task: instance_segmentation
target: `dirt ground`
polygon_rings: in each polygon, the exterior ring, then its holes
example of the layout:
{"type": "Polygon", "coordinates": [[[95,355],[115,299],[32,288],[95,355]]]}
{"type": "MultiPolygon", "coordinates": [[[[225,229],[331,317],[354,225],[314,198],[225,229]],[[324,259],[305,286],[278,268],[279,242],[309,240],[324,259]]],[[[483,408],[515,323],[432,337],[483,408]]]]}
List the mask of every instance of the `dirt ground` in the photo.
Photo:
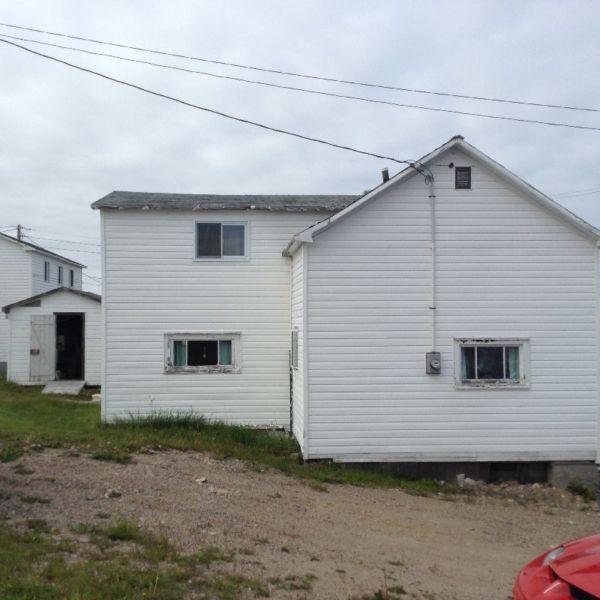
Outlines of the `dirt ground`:
{"type": "Polygon", "coordinates": [[[399,490],[327,485],[325,490],[275,472],[263,471],[238,460],[219,461],[201,453],[165,452],[137,455],[131,465],[97,461],[72,451],[48,450],[22,457],[19,462],[34,473],[17,474],[13,463],[0,464],[0,491],[12,493],[12,497],[0,501],[0,515],[16,523],[29,519],[43,519],[62,532],[79,523],[107,524],[105,519],[130,518],[151,531],[163,534],[183,552],[193,552],[204,546],[217,546],[237,552],[235,562],[221,567],[246,576],[267,578],[293,575],[312,580],[312,590],[271,590],[273,598],[359,598],[390,586],[402,586],[411,598],[435,599],[509,599],[515,574],[524,563],[554,544],[599,530],[600,514],[569,495],[552,491],[548,497],[525,502],[519,497],[500,498],[482,494],[471,496],[415,496],[399,490]],[[51,499],[47,504],[20,502],[21,494],[51,499]]]}

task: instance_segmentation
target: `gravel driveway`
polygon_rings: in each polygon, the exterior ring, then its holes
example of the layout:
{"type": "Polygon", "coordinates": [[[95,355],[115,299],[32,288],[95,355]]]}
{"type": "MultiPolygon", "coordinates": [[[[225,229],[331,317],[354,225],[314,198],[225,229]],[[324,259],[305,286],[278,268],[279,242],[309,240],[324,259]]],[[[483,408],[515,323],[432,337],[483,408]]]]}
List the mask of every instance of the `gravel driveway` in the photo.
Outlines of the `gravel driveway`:
{"type": "Polygon", "coordinates": [[[14,522],[35,518],[45,519],[60,531],[67,531],[76,523],[105,524],[98,515],[131,519],[148,529],[163,534],[183,552],[193,552],[200,547],[215,546],[236,551],[236,560],[222,568],[264,579],[296,576],[289,581],[310,581],[311,590],[272,590],[272,598],[361,598],[386,587],[407,591],[406,598],[508,599],[515,573],[526,561],[552,545],[568,539],[598,531],[599,515],[595,508],[586,510],[570,495],[558,495],[562,502],[532,502],[522,505],[510,498],[501,499],[484,495],[420,497],[402,491],[331,485],[323,488],[234,460],[219,461],[201,453],[166,452],[136,455],[133,463],[124,465],[94,460],[72,451],[48,450],[23,457],[18,463],[34,471],[17,474],[13,464],[0,464],[0,490],[12,492],[12,498],[0,500],[0,514],[14,522]],[[48,504],[19,502],[19,494],[51,499],[48,504]]]}

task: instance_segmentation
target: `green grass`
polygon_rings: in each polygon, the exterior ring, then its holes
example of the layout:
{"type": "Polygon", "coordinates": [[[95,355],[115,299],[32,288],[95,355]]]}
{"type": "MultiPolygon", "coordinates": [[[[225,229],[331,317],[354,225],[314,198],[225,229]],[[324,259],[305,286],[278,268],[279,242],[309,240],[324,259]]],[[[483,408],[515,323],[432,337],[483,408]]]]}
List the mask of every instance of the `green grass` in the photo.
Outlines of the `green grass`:
{"type": "Polygon", "coordinates": [[[163,413],[144,418],[133,417],[111,425],[100,423],[100,408],[96,404],[66,400],[58,396],[41,396],[41,388],[22,387],[0,380],[0,462],[16,461],[24,452],[42,447],[75,447],[96,459],[127,463],[133,453],[155,450],[168,449],[206,451],[212,453],[218,458],[235,458],[245,460],[261,468],[274,468],[288,475],[308,480],[312,487],[319,491],[326,491],[326,484],[350,484],[362,486],[399,487],[419,494],[459,491],[449,486],[442,486],[434,480],[412,480],[359,467],[325,463],[302,464],[298,460],[298,448],[296,442],[290,437],[265,431],[208,421],[192,414],[182,415],[163,413]]]}
{"type": "Polygon", "coordinates": [[[141,599],[180,600],[198,592],[220,600],[232,600],[242,597],[267,597],[271,594],[268,584],[260,580],[211,570],[211,562],[180,555],[163,540],[141,529],[135,524],[123,521],[104,529],[89,525],[81,524],[73,529],[92,535],[92,544],[76,544],[49,534],[49,528],[43,520],[28,521],[28,531],[22,532],[4,522],[0,522],[0,598],[7,600],[102,600],[110,598],[128,600],[141,599]]]}

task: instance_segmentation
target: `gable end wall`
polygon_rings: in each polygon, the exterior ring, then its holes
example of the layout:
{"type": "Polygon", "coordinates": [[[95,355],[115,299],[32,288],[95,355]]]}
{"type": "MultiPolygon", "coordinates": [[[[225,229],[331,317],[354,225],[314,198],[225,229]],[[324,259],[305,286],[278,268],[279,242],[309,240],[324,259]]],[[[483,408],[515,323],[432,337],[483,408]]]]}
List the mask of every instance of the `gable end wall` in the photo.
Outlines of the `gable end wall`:
{"type": "Polygon", "coordinates": [[[598,338],[595,242],[511,187],[456,148],[434,162],[473,167],[472,190],[454,190],[454,170],[440,166],[433,167],[437,197],[436,349],[442,354],[442,375],[425,375],[425,353],[431,349],[431,253],[429,191],[422,178],[416,176],[395,187],[316,237],[310,247],[308,337],[310,350],[308,422],[310,457],[340,460],[457,461],[482,460],[591,460],[596,458],[598,387],[598,338]],[[482,336],[530,338],[529,389],[456,389],[454,381],[454,337],[482,336]]]}

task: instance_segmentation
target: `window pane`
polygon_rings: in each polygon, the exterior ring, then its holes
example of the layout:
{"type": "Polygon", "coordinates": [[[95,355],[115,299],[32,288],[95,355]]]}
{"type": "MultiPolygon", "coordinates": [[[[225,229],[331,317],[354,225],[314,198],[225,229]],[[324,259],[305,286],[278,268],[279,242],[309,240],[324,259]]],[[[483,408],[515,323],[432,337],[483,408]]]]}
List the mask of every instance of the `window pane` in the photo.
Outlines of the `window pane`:
{"type": "Polygon", "coordinates": [[[218,364],[218,342],[215,340],[188,340],[187,345],[187,366],[209,366],[218,364]]]}
{"type": "Polygon", "coordinates": [[[196,227],[197,257],[221,257],[221,223],[197,223],[196,227]]]}
{"type": "Polygon", "coordinates": [[[478,379],[496,380],[500,380],[504,378],[503,367],[503,347],[487,346],[479,346],[477,349],[477,375],[478,379]]]}
{"type": "Polygon", "coordinates": [[[475,347],[462,347],[461,350],[462,357],[461,370],[461,376],[462,380],[475,379],[475,347]]]}
{"type": "Polygon", "coordinates": [[[232,365],[232,342],[229,340],[220,340],[219,343],[219,365],[232,365]]]}
{"type": "Polygon", "coordinates": [[[62,284],[63,280],[63,268],[64,267],[60,266],[58,268],[58,283],[61,284],[62,284]]]}
{"type": "Polygon", "coordinates": [[[512,379],[516,380],[520,379],[519,358],[519,347],[506,347],[506,375],[507,379],[512,379]]]}
{"type": "Polygon", "coordinates": [[[245,256],[245,225],[223,225],[223,256],[245,256]]]}
{"type": "Polygon", "coordinates": [[[178,367],[186,366],[187,362],[186,359],[186,352],[185,341],[181,340],[175,340],[173,343],[173,366],[178,367]]]}
{"type": "Polygon", "coordinates": [[[471,189],[471,167],[455,167],[455,189],[471,189]]]}

